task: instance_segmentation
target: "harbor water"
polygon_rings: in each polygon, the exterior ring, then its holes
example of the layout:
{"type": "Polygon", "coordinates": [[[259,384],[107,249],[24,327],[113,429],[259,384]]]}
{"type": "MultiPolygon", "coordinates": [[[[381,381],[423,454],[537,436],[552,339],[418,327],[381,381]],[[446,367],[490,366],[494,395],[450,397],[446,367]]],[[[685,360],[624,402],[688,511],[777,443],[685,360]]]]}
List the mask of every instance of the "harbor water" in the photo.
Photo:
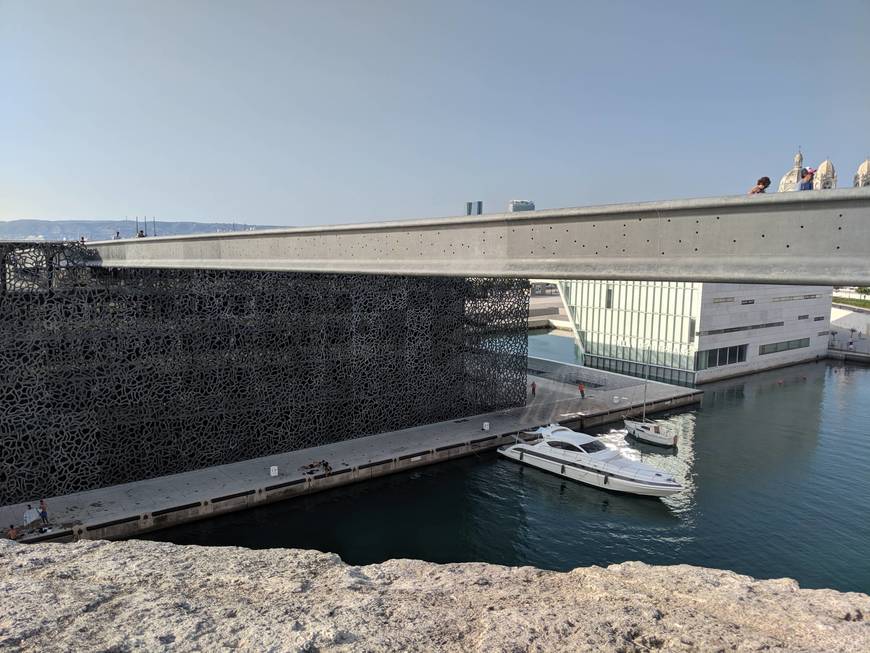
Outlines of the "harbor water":
{"type": "MultiPolygon", "coordinates": [[[[703,386],[705,396],[699,409],[667,416],[680,435],[675,453],[627,441],[618,423],[593,431],[627,453],[667,470],[684,483],[685,491],[663,500],[609,493],[518,464],[491,452],[302,498],[153,533],[149,538],[186,544],[310,548],[338,553],[349,564],[369,564],[392,558],[414,558],[440,562],[477,561],[560,570],[634,560],[663,565],[683,563],[727,569],[762,578],[793,577],[804,587],[870,592],[870,368],[822,362],[791,367],[703,386]]],[[[556,335],[531,335],[530,355],[575,363],[573,340],[556,335]]]]}

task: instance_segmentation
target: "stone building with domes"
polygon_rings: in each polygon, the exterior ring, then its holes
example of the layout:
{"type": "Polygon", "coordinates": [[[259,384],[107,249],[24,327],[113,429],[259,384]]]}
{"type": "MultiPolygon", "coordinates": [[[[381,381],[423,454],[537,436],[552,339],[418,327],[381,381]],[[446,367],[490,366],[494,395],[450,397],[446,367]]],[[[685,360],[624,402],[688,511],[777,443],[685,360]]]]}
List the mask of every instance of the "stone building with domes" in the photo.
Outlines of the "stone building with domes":
{"type": "Polygon", "coordinates": [[[800,149],[793,159],[793,167],[781,178],[778,189],[778,192],[785,192],[797,190],[801,177],[801,171],[803,168],[803,156],[800,149]]]}
{"type": "Polygon", "coordinates": [[[870,187],[870,158],[868,158],[860,164],[853,179],[853,187],[870,187]]]}
{"type": "MultiPolygon", "coordinates": [[[[824,190],[836,188],[837,184],[837,177],[834,165],[829,159],[825,159],[818,167],[815,172],[813,180],[813,190],[824,190]]],[[[778,189],[779,192],[786,192],[798,190],[801,179],[801,173],[804,168],[804,160],[802,152],[798,151],[793,160],[793,166],[781,178],[778,189]]]]}

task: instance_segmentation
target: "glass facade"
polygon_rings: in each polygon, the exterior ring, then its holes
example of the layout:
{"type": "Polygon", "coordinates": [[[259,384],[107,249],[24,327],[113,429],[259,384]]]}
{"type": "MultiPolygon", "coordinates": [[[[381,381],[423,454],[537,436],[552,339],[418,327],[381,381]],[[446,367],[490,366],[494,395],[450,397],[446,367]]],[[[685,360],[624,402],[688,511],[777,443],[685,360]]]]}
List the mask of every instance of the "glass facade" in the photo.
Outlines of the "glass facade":
{"type": "Polygon", "coordinates": [[[696,326],[700,310],[701,283],[630,281],[560,281],[560,290],[568,308],[584,353],[583,360],[585,365],[638,376],[649,374],[650,378],[674,383],[693,384],[696,343],[696,326]]]}

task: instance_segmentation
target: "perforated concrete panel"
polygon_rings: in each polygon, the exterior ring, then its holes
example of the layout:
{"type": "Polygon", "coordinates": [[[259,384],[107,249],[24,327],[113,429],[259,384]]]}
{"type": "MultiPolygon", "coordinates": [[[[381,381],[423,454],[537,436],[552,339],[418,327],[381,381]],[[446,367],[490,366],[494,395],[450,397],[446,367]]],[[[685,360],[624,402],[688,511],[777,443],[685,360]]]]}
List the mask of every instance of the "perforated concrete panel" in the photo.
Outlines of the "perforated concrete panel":
{"type": "Polygon", "coordinates": [[[663,202],[408,221],[105,242],[96,245],[103,266],[360,272],[369,273],[571,279],[618,279],[817,284],[870,284],[870,190],[861,188],[663,202]]]}

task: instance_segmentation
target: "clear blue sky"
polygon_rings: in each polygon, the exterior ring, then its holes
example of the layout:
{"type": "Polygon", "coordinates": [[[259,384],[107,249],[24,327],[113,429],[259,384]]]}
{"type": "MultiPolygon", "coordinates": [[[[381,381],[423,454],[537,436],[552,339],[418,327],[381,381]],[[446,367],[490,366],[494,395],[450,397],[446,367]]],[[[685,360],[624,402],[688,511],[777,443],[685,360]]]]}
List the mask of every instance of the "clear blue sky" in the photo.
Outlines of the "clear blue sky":
{"type": "Polygon", "coordinates": [[[830,156],[845,187],[870,149],[870,2],[866,0],[820,2],[496,2],[325,0],[305,2],[88,1],[66,2],[0,0],[0,218],[114,218],[144,214],[168,220],[222,220],[266,224],[310,224],[463,213],[465,200],[484,199],[486,212],[501,211],[512,197],[534,199],[540,208],[744,193],[761,174],[779,181],[799,144],[812,165],[830,156]]]}

